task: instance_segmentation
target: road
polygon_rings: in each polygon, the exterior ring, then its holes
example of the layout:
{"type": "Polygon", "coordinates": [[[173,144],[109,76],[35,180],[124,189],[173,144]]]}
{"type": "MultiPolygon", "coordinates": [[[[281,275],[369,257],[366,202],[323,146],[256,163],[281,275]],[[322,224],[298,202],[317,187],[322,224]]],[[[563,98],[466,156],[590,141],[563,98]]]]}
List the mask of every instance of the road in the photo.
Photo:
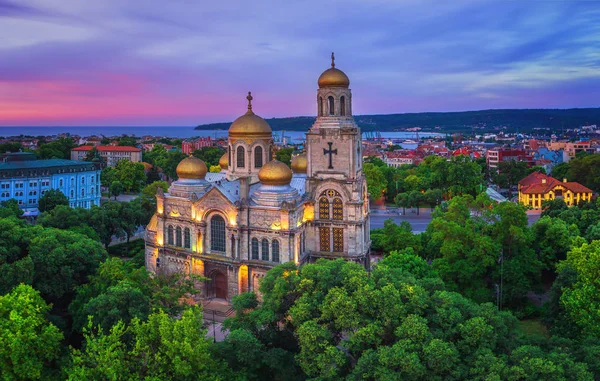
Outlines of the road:
{"type": "MultiPolygon", "coordinates": [[[[412,213],[410,209],[406,209],[406,215],[398,215],[397,212],[389,212],[389,211],[380,209],[372,210],[371,217],[371,229],[383,228],[384,221],[391,218],[397,224],[403,221],[408,221],[411,225],[414,233],[420,233],[425,231],[431,219],[431,213],[429,209],[426,209],[421,209],[420,214],[412,213]]],[[[540,211],[528,211],[527,214],[529,225],[531,225],[540,218],[540,211]]]]}

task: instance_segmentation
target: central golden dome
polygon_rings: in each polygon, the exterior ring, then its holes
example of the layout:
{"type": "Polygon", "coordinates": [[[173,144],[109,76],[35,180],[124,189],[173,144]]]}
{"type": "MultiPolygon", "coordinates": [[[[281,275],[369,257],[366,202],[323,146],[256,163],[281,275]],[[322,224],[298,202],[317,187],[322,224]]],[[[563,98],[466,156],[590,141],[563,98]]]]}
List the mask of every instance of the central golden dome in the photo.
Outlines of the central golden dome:
{"type": "Polygon", "coordinates": [[[335,58],[333,52],[331,56],[332,60],[331,67],[323,72],[318,79],[318,85],[320,88],[327,87],[343,87],[348,88],[350,83],[348,76],[342,71],[336,68],[335,67],[335,58]]]}
{"type": "Polygon", "coordinates": [[[230,138],[239,139],[244,139],[248,142],[252,141],[255,139],[272,139],[272,130],[268,123],[261,117],[253,113],[251,101],[253,99],[249,91],[247,98],[248,100],[248,111],[243,115],[236,119],[231,125],[228,132],[230,138]]]}
{"type": "Polygon", "coordinates": [[[191,156],[182,160],[178,165],[176,169],[177,175],[180,179],[204,179],[208,171],[205,163],[201,159],[191,156]]]}
{"type": "Polygon", "coordinates": [[[228,154],[227,152],[223,154],[219,160],[219,165],[221,169],[221,170],[228,169],[228,154]]]}
{"type": "Polygon", "coordinates": [[[292,179],[292,172],[289,167],[285,164],[276,160],[274,160],[269,162],[261,168],[258,174],[259,179],[262,184],[267,185],[286,185],[290,183],[292,179]]]}
{"type": "Polygon", "coordinates": [[[291,166],[293,173],[307,173],[307,167],[308,163],[306,154],[301,154],[299,155],[294,157],[291,161],[291,166]]]}

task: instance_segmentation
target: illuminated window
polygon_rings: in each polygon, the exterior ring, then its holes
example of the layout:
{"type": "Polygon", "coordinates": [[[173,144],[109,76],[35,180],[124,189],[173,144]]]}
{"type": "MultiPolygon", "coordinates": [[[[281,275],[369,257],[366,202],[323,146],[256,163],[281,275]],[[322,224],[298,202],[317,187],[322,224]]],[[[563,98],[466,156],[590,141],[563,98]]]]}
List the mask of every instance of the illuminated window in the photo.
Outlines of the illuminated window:
{"type": "Polygon", "coordinates": [[[174,243],[174,239],[173,228],[172,226],[168,226],[167,241],[169,245],[173,245],[174,243]]]}
{"type": "Polygon", "coordinates": [[[336,252],[343,252],[344,250],[343,237],[343,228],[333,228],[333,251],[336,252]]]}
{"type": "Polygon", "coordinates": [[[254,162],[255,168],[261,168],[263,165],[263,151],[262,147],[258,146],[257,146],[254,151],[254,162]]]}
{"type": "Polygon", "coordinates": [[[269,244],[267,239],[263,239],[261,243],[262,249],[262,258],[260,258],[264,261],[268,261],[269,259],[269,244]]]}
{"type": "Polygon", "coordinates": [[[258,260],[259,258],[259,243],[257,238],[252,238],[251,243],[252,259],[254,260],[258,260]]]}
{"type": "Polygon", "coordinates": [[[333,203],[333,219],[336,220],[343,220],[343,203],[341,199],[339,198],[334,198],[333,203]]]}
{"type": "Polygon", "coordinates": [[[319,116],[323,116],[323,98],[321,97],[319,97],[318,108],[318,114],[319,116]]]}
{"type": "Polygon", "coordinates": [[[280,261],[279,256],[279,241],[277,240],[273,240],[272,245],[272,261],[277,263],[280,261]]]}
{"type": "Polygon", "coordinates": [[[319,227],[320,247],[320,251],[325,252],[329,252],[330,250],[330,228],[324,227],[319,227]]]}
{"type": "Polygon", "coordinates": [[[328,219],[330,218],[329,207],[329,202],[327,198],[325,197],[321,197],[319,201],[319,218],[322,219],[328,219]]]}
{"type": "Polygon", "coordinates": [[[237,148],[237,154],[236,152],[237,160],[237,167],[240,168],[244,168],[245,166],[245,149],[241,146],[237,148]]]}
{"type": "Polygon", "coordinates": [[[184,247],[189,249],[191,246],[191,237],[190,230],[189,228],[185,228],[184,231],[184,247]]]}
{"type": "Polygon", "coordinates": [[[181,227],[177,227],[176,230],[176,246],[178,247],[182,247],[182,231],[181,227]]]}
{"type": "Polygon", "coordinates": [[[220,216],[216,215],[211,218],[211,250],[221,252],[225,252],[226,248],[225,220],[220,216]]]}

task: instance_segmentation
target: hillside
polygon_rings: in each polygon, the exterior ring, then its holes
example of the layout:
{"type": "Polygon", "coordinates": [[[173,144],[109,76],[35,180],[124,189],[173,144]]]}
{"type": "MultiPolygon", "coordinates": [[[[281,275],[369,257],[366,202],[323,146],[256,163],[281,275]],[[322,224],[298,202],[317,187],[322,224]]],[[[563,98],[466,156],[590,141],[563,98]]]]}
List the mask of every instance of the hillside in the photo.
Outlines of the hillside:
{"type": "MultiPolygon", "coordinates": [[[[577,109],[506,109],[459,112],[436,112],[354,116],[358,124],[364,131],[388,131],[401,130],[413,127],[420,127],[426,131],[437,131],[446,132],[469,131],[475,128],[487,131],[493,131],[506,127],[506,131],[517,131],[526,132],[541,128],[548,128],[554,131],[586,125],[595,124],[600,125],[600,108],[579,108],[577,109]]],[[[306,130],[314,122],[315,117],[301,117],[277,118],[266,119],[274,130],[306,130]]],[[[227,129],[231,122],[206,124],[195,127],[198,130],[227,129]]]]}

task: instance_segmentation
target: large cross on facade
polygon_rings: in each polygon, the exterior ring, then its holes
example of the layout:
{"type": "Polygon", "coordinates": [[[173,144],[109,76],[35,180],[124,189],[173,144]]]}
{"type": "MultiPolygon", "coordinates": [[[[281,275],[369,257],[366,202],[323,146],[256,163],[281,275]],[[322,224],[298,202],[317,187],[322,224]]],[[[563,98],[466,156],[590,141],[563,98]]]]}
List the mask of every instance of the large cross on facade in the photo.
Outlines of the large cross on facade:
{"type": "Polygon", "coordinates": [[[332,164],[332,156],[333,154],[337,155],[338,151],[337,149],[332,149],[333,142],[328,142],[329,150],[325,149],[326,148],[323,149],[324,155],[329,155],[329,165],[328,169],[332,169],[334,168],[332,164]]]}

